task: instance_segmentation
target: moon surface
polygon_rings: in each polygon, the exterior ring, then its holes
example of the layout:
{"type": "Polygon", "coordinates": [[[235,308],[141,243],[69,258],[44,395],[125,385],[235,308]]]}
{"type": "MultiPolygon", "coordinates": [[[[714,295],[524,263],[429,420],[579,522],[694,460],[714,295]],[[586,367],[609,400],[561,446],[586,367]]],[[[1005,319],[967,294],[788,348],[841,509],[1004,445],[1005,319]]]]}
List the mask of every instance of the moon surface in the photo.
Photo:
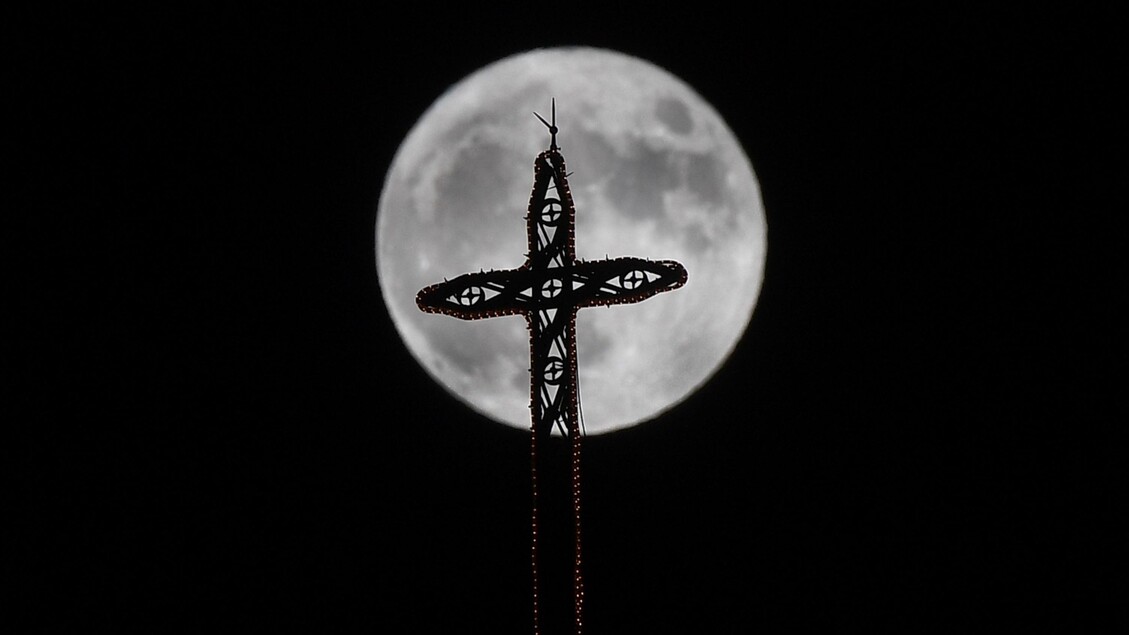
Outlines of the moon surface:
{"type": "Polygon", "coordinates": [[[686,83],[651,63],[613,51],[589,48],[559,48],[530,51],[489,64],[450,87],[422,116],[399,147],[386,178],[379,204],[376,231],[377,265],[383,296],[394,322],[411,353],[438,383],[476,410],[496,420],[523,429],[529,429],[529,344],[524,318],[517,316],[471,321],[420,312],[415,303],[416,292],[427,285],[480,269],[516,268],[524,262],[527,249],[524,218],[533,180],[533,159],[550,144],[548,132],[531,111],[548,118],[551,98],[556,98],[559,145],[567,163],[576,211],[576,255],[581,261],[623,256],[678,260],[689,270],[685,287],[632,305],[582,309],[577,316],[577,349],[582,414],[588,435],[608,432],[654,418],[690,395],[722,366],[749,323],[761,287],[766,249],[766,226],[758,183],[740,144],[717,112],[686,83]]]}

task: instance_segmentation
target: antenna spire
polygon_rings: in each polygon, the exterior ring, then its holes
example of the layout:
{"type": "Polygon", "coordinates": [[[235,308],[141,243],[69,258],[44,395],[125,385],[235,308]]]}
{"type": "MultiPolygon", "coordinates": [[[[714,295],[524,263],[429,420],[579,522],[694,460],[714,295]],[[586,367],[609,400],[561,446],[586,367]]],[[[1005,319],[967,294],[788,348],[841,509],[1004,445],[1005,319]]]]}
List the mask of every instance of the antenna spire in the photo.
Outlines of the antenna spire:
{"type": "Polygon", "coordinates": [[[559,149],[556,143],[556,135],[558,131],[555,121],[555,98],[552,98],[552,104],[551,123],[548,122],[535,111],[533,113],[549,130],[551,137],[550,150],[555,151],[559,149]]]}

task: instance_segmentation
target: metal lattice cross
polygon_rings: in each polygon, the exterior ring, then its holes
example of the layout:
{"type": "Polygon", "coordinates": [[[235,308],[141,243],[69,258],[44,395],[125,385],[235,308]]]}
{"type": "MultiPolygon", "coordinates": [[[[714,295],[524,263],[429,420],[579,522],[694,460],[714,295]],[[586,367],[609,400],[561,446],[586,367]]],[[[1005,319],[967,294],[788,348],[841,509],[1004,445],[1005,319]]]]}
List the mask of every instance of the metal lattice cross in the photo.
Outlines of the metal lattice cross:
{"type": "Polygon", "coordinates": [[[580,512],[580,442],[582,435],[578,419],[577,372],[575,334],[575,316],[580,308],[639,302],[659,293],[679,288],[688,280],[684,266],[671,260],[654,261],[631,257],[579,262],[575,257],[575,210],[567,180],[564,160],[556,144],[555,100],[551,124],[537,115],[551,133],[550,148],[535,159],[535,176],[526,218],[529,251],[525,263],[516,269],[471,273],[422,289],[417,296],[417,304],[424,312],[439,313],[467,320],[513,315],[524,315],[530,335],[531,413],[531,460],[533,491],[532,533],[533,607],[534,634],[538,634],[537,519],[537,447],[555,427],[571,440],[572,496],[575,529],[574,600],[576,634],[581,634],[584,589],[581,569],[580,512]]]}

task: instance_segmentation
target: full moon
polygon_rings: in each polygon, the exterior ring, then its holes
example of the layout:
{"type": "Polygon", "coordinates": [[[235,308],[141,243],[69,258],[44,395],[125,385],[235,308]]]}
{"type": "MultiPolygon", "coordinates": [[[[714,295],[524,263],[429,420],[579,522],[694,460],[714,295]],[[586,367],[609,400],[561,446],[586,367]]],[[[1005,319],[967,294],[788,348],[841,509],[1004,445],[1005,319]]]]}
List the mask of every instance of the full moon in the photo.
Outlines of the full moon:
{"type": "Polygon", "coordinates": [[[566,161],[576,212],[576,255],[582,261],[624,256],[679,260],[690,274],[684,288],[631,305],[582,309],[577,315],[577,353],[582,414],[588,435],[605,433],[657,417],[689,396],[721,367],[748,325],[761,287],[766,249],[766,226],[757,179],[739,143],[716,110],[683,81],[649,62],[606,49],[561,48],[530,51],[489,64],[453,85],[428,108],[398,148],[381,192],[376,225],[376,260],[383,296],[397,329],[413,355],[437,382],[481,414],[518,428],[529,429],[529,347],[525,321],[519,316],[470,321],[420,312],[415,303],[416,292],[428,285],[472,271],[515,268],[526,260],[525,220],[536,155],[550,145],[548,132],[532,111],[547,117],[551,98],[556,98],[557,142],[566,161]]]}

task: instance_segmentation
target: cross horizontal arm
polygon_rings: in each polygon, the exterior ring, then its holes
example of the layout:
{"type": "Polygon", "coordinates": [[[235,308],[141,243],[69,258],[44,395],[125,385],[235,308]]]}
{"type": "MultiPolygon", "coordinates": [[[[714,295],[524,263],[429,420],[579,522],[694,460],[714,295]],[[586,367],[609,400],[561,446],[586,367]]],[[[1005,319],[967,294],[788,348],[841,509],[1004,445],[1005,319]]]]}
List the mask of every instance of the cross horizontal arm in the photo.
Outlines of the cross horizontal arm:
{"type": "Polygon", "coordinates": [[[578,308],[607,305],[637,303],[656,294],[680,288],[687,282],[687,270],[678,262],[670,260],[655,261],[633,257],[622,257],[600,261],[577,261],[572,268],[572,304],[578,308]]]}
{"type": "Polygon", "coordinates": [[[530,298],[524,297],[518,291],[532,287],[533,274],[524,266],[515,269],[464,274],[453,279],[425,287],[416,296],[417,305],[423,312],[443,314],[466,320],[472,320],[509,315],[523,314],[530,309],[530,298]]]}

